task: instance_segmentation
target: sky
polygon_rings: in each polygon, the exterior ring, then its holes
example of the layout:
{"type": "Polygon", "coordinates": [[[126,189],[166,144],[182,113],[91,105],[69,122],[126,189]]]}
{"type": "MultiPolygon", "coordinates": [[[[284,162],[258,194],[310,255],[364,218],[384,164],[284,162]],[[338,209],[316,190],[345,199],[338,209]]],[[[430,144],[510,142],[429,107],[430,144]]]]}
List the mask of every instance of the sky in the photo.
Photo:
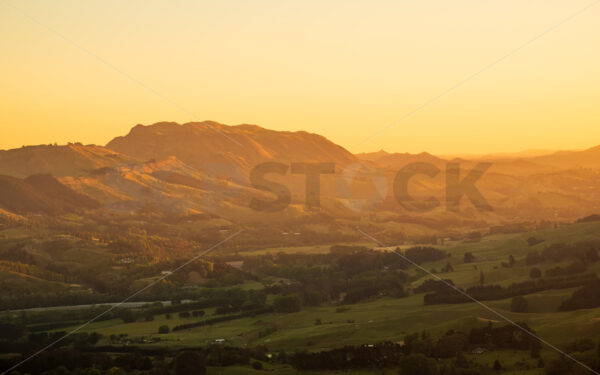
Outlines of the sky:
{"type": "Polygon", "coordinates": [[[0,150],[34,144],[77,142],[104,144],[138,124],[150,124],[161,121],[185,122],[211,120],[227,124],[250,123],[277,130],[303,130],[321,134],[355,153],[384,149],[391,152],[430,152],[440,154],[484,154],[539,149],[583,149],[600,144],[600,3],[588,0],[344,0],[133,1],[2,0],[0,10],[0,150]]]}

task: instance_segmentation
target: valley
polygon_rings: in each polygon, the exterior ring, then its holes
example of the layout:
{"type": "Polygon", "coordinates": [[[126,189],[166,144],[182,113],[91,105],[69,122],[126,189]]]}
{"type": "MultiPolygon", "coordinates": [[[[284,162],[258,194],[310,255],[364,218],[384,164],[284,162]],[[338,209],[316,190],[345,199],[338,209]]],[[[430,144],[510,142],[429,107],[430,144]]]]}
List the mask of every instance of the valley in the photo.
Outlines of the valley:
{"type": "MultiPolygon", "coordinates": [[[[91,305],[87,307],[38,309],[2,313],[0,320],[24,321],[30,336],[59,334],[77,329],[89,319],[108,310],[109,314],[77,331],[77,335],[96,338],[93,344],[75,345],[83,352],[144,353],[154,359],[157,352],[167,356],[190,347],[263,348],[264,354],[248,354],[265,368],[276,374],[296,373],[293,357],[299,353],[323,353],[344,348],[369,346],[387,342],[402,345],[411,334],[426,335],[435,346],[450,332],[468,332],[491,325],[497,328],[510,326],[503,317],[526,325],[542,338],[562,348],[572,345],[573,333],[581,340],[595,340],[600,333],[600,300],[595,308],[560,311],[562,305],[583,285],[551,287],[520,295],[527,301],[527,311],[514,312],[514,298],[491,300],[484,303],[502,316],[473,303],[426,304],[423,299],[434,290],[449,288],[442,285],[423,293],[420,288],[435,279],[392,255],[394,250],[412,256],[435,258],[413,258],[426,269],[462,289],[491,285],[507,286],[532,281],[531,268],[538,268],[546,283],[556,278],[543,275],[558,267],[566,267],[578,256],[571,252],[552,260],[544,258],[550,249],[565,245],[588,246],[596,252],[600,249],[600,222],[584,220],[580,223],[516,234],[485,234],[476,241],[469,237],[451,240],[443,245],[406,245],[396,250],[392,243],[383,248],[364,239],[339,245],[292,246],[246,250],[242,241],[219,250],[185,270],[168,278],[170,286],[156,285],[140,302],[121,305],[102,303],[121,298],[118,294],[92,288],[85,293],[91,305]],[[211,269],[199,284],[189,271],[198,272],[207,266],[211,269]],[[296,296],[298,305],[281,305],[284,296],[296,296]],[[317,284],[324,282],[330,288],[337,284],[336,277],[348,285],[325,289],[317,284]],[[542,254],[540,260],[530,264],[533,253],[542,254]],[[283,353],[291,359],[276,359],[283,353]],[[363,258],[362,262],[350,261],[354,257],[363,258]],[[466,263],[466,253],[474,258],[466,263]]],[[[111,245],[100,242],[85,250],[78,241],[58,257],[56,242],[31,253],[34,258],[49,251],[52,258],[68,257],[69,252],[77,252],[81,268],[89,261],[104,280],[107,276],[101,273],[121,269],[120,275],[128,274],[133,268],[140,279],[126,282],[139,287],[159,277],[170,264],[141,266],[139,258],[109,256],[111,245]],[[143,276],[146,267],[157,271],[143,276]]],[[[464,347],[467,367],[485,373],[498,359],[505,372],[511,374],[538,374],[539,357],[531,358],[528,351],[511,351],[496,344],[483,344],[487,353],[473,355],[478,347],[468,340],[464,347]]],[[[91,284],[58,284],[38,275],[36,281],[56,287],[50,293],[76,295],[91,284]]],[[[1,231],[3,245],[25,240],[34,232],[23,227],[1,231]]],[[[227,367],[208,367],[208,373],[234,374],[238,371],[250,373],[255,370],[234,359],[227,367]]],[[[584,273],[598,274],[600,263],[584,259],[584,273]]],[[[547,361],[559,360],[554,351],[542,346],[539,355],[547,361]]],[[[23,278],[19,294],[26,290],[28,274],[10,270],[5,274],[23,278]]],[[[37,304],[44,301],[39,286],[35,285],[37,304]]],[[[47,299],[51,305],[61,299],[47,299]]],[[[452,356],[441,363],[452,363],[452,356]]],[[[319,374],[315,369],[304,373],[319,374]]],[[[577,280],[577,273],[569,279],[577,280]]]]}

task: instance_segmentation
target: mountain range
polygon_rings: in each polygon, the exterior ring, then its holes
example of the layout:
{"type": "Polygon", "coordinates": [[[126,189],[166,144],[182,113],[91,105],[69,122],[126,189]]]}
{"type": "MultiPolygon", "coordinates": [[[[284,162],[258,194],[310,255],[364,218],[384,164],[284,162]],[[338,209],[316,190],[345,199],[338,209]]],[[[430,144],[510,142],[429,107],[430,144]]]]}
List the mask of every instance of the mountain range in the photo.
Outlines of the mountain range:
{"type": "Polygon", "coordinates": [[[342,147],[317,134],[268,130],[255,125],[230,126],[210,121],[181,124],[162,122],[147,126],[137,124],[127,135],[114,138],[105,146],[76,144],[28,146],[0,152],[0,212],[23,215],[38,213],[54,215],[75,210],[110,210],[133,213],[142,209],[186,215],[209,212],[226,218],[248,222],[266,220],[280,221],[312,213],[304,204],[306,175],[290,173],[289,163],[334,163],[335,173],[321,175],[321,211],[334,217],[358,217],[366,215],[395,215],[405,221],[480,221],[493,225],[526,221],[571,220],[600,211],[600,146],[581,151],[566,151],[471,158],[441,157],[424,152],[419,154],[378,152],[354,155],[342,147]],[[490,168],[476,184],[494,209],[490,212],[479,212],[464,198],[460,213],[448,213],[442,205],[426,213],[409,212],[392,197],[394,175],[402,168],[412,163],[429,163],[441,171],[434,177],[418,175],[410,179],[409,192],[417,199],[433,196],[443,203],[445,192],[445,169],[448,162],[459,163],[463,176],[479,162],[492,162],[490,168]],[[292,203],[276,213],[256,212],[248,207],[252,199],[273,199],[273,195],[249,183],[250,173],[257,164],[273,161],[281,162],[286,168],[285,173],[268,175],[268,180],[284,184],[290,191],[292,203]],[[367,212],[360,204],[367,201],[373,203],[367,212]]]}

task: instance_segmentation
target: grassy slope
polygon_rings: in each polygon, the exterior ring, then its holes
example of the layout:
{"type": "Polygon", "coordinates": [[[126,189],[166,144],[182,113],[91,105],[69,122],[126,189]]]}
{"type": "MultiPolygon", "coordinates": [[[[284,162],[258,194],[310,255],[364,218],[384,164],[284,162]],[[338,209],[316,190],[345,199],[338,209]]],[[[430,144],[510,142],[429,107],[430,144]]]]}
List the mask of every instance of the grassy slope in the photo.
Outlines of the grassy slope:
{"type": "MultiPolygon", "coordinates": [[[[179,347],[193,345],[203,345],[219,338],[227,339],[231,345],[249,345],[264,344],[273,349],[299,349],[316,350],[351,345],[356,345],[387,340],[398,342],[408,333],[426,330],[436,335],[453,328],[467,330],[471,327],[486,324],[487,320],[499,322],[503,319],[475,304],[424,306],[422,302],[422,294],[402,299],[384,298],[351,306],[348,311],[337,313],[334,306],[310,308],[291,314],[272,314],[221,323],[216,325],[175,332],[165,335],[159,335],[163,340],[160,345],[179,347]],[[258,332],[271,326],[278,327],[277,331],[259,339],[258,332]],[[323,324],[315,325],[315,319],[321,319],[323,324]]],[[[556,344],[562,344],[574,337],[584,337],[597,338],[600,334],[600,309],[584,310],[560,313],[551,312],[516,314],[506,310],[510,300],[493,301],[488,305],[513,321],[526,322],[542,337],[556,344]]],[[[83,330],[89,332],[96,331],[105,335],[127,333],[132,337],[149,337],[157,335],[158,327],[164,324],[172,326],[198,321],[198,318],[182,319],[177,317],[167,320],[160,314],[154,321],[123,324],[119,319],[94,323],[83,330]]],[[[534,296],[540,304],[555,305],[558,297],[568,295],[568,291],[551,291],[534,296]]]]}
{"type": "MultiPolygon", "coordinates": [[[[449,260],[456,272],[439,275],[443,277],[452,279],[459,287],[467,287],[479,284],[480,271],[484,272],[486,284],[497,284],[508,285],[512,283],[529,280],[529,272],[531,267],[525,264],[525,258],[528,252],[535,250],[541,250],[555,242],[564,242],[568,243],[591,239],[600,240],[600,222],[570,225],[556,230],[546,230],[516,235],[508,234],[495,235],[484,237],[481,242],[456,244],[438,247],[453,255],[448,259],[423,265],[427,270],[435,269],[439,271],[449,260]],[[471,252],[476,258],[474,263],[465,264],[461,261],[465,252],[471,252]],[[513,268],[501,268],[501,262],[507,262],[510,255],[514,256],[517,262],[513,268]],[[532,236],[545,241],[531,247],[527,244],[527,239],[532,236]]],[[[536,266],[543,271],[548,268],[556,267],[557,263],[544,263],[536,266]]],[[[418,286],[425,278],[419,280],[413,284],[418,286]]],[[[600,271],[600,264],[591,269],[600,271]]]]}

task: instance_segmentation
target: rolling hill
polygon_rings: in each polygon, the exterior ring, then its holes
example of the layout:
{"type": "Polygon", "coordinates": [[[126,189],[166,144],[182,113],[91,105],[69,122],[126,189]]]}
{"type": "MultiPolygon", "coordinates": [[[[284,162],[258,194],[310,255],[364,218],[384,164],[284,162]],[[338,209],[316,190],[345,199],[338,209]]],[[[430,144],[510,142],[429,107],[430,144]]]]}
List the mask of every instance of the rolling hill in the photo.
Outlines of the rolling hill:
{"type": "Polygon", "coordinates": [[[50,175],[33,175],[25,179],[21,179],[14,177],[0,175],[0,206],[8,211],[20,214],[37,213],[54,214],[81,209],[90,209],[97,208],[101,205],[96,201],[89,197],[76,192],[61,183],[50,175]]]}
{"type": "Polygon", "coordinates": [[[8,150],[0,150],[0,174],[23,178],[35,174],[50,174],[57,177],[86,175],[95,170],[100,168],[131,164],[137,162],[134,158],[126,156],[100,146],[76,144],[69,144],[62,146],[43,145],[35,146],[26,146],[21,148],[8,150]]]}
{"type": "Polygon", "coordinates": [[[541,164],[550,165],[558,168],[565,169],[593,168],[595,169],[600,168],[600,146],[596,146],[582,151],[561,151],[548,155],[531,158],[528,160],[541,164]]]}

